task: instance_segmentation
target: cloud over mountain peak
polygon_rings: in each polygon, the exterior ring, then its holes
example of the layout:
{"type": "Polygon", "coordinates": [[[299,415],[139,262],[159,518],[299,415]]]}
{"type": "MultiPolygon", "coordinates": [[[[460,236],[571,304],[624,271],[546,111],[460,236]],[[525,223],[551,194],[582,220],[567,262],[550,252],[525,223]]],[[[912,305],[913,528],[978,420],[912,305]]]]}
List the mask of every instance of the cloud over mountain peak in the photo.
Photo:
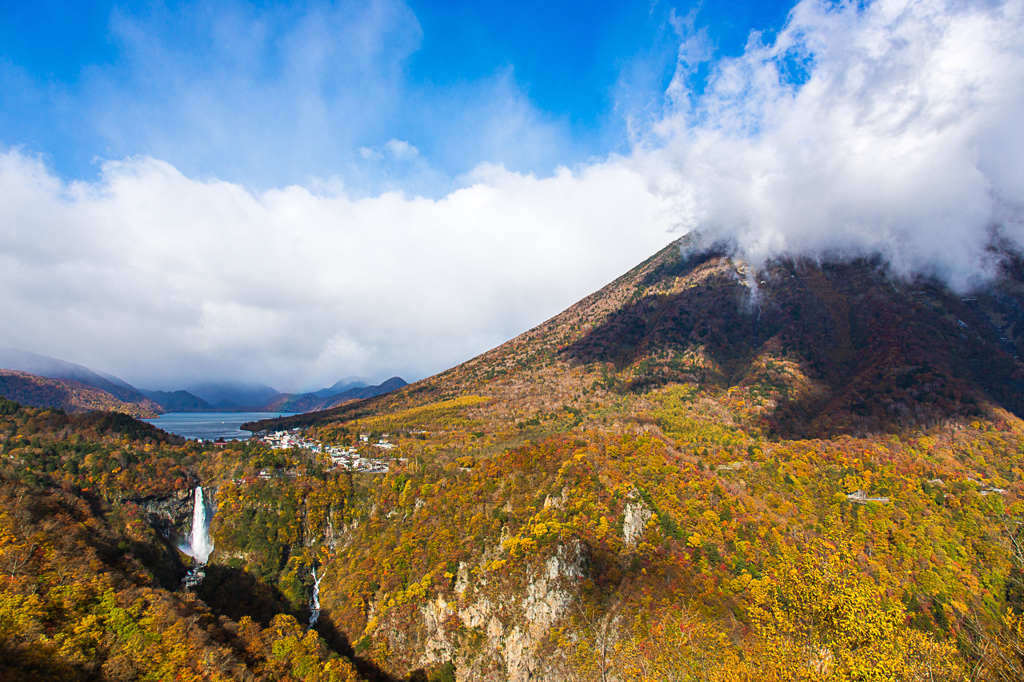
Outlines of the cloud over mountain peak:
{"type": "Polygon", "coordinates": [[[671,200],[679,230],[699,229],[732,240],[754,261],[782,253],[882,253],[898,271],[939,274],[961,289],[990,273],[986,248],[996,234],[1024,244],[1024,129],[1019,122],[1024,106],[1024,14],[1021,2],[964,3],[941,0],[881,0],[868,4],[806,0],[795,6],[784,29],[769,43],[754,35],[743,56],[718,60],[700,93],[687,84],[692,62],[681,56],[668,114],[653,127],[635,161],[657,192],[671,200]]]}

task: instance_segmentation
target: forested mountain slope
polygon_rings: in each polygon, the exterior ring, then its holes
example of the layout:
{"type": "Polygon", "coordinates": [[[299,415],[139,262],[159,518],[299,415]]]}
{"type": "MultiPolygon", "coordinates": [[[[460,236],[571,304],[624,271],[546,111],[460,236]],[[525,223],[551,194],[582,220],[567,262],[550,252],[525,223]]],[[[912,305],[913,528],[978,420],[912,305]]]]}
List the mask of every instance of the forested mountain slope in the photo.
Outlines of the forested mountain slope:
{"type": "Polygon", "coordinates": [[[899,281],[881,261],[778,261],[755,273],[720,248],[685,242],[670,247],[555,318],[476,359],[393,393],[328,411],[260,424],[268,428],[304,426],[325,442],[355,443],[358,434],[389,434],[401,458],[387,476],[360,481],[351,525],[333,541],[332,564],[346,568],[327,574],[324,602],[347,633],[387,668],[399,671],[453,660],[461,679],[665,679],[688,670],[715,670],[714,679],[860,679],[858,670],[879,667],[883,679],[960,679],[967,674],[995,679],[1019,664],[1019,558],[1012,552],[1019,528],[1024,425],[1021,421],[1021,272],[1018,258],[1004,253],[1002,276],[986,290],[958,296],[935,281],[899,281]]]}

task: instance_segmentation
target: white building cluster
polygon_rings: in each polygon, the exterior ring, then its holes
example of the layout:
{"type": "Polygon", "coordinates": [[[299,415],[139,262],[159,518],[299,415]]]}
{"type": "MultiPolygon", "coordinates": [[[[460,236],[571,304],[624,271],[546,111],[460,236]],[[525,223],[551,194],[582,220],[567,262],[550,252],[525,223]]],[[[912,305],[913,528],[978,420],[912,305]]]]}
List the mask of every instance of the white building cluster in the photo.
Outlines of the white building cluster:
{"type": "Polygon", "coordinates": [[[295,447],[319,451],[320,444],[318,442],[304,438],[299,433],[299,429],[295,428],[290,431],[276,431],[260,437],[259,440],[268,445],[273,449],[289,449],[295,447]]]}
{"type": "Polygon", "coordinates": [[[325,452],[337,467],[349,470],[371,473],[385,473],[389,470],[387,465],[383,460],[363,457],[359,451],[350,447],[328,447],[325,452]]]}
{"type": "MultiPolygon", "coordinates": [[[[336,467],[348,470],[370,473],[385,473],[389,468],[383,458],[367,457],[364,452],[357,448],[345,446],[325,446],[317,440],[303,437],[296,428],[290,431],[278,431],[261,436],[259,440],[274,449],[300,448],[327,455],[336,467]]],[[[364,450],[372,448],[388,451],[397,446],[383,438],[374,443],[369,443],[368,437],[361,436],[360,441],[365,444],[364,450]]]]}

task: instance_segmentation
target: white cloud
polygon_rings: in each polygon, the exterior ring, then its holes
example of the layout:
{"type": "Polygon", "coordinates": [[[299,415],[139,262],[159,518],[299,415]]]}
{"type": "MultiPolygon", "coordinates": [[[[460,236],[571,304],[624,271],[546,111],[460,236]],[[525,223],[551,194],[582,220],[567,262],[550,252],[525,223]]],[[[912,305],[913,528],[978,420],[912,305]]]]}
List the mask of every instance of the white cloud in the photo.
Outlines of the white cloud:
{"type": "Polygon", "coordinates": [[[2,344],[84,363],[142,385],[175,388],[197,378],[235,378],[265,381],[280,389],[315,388],[354,373],[382,379],[395,372],[411,380],[454,365],[521,332],[601,286],[669,241],[662,203],[651,195],[640,177],[617,159],[541,179],[510,172],[499,166],[481,166],[465,179],[467,186],[437,200],[392,193],[355,200],[342,193],[317,195],[298,185],[254,194],[233,183],[189,179],[167,163],[143,156],[105,165],[100,181],[63,184],[38,160],[13,151],[0,156],[0,316],[4,319],[2,344]]]}
{"type": "Polygon", "coordinates": [[[385,143],[385,147],[395,158],[412,158],[419,155],[419,150],[408,142],[394,138],[385,143]]]}
{"type": "MultiPolygon", "coordinates": [[[[877,0],[869,4],[804,0],[793,9],[788,24],[771,44],[760,44],[755,35],[744,56],[718,61],[702,95],[686,92],[672,97],[673,111],[658,123],[634,159],[659,193],[672,201],[680,228],[710,231],[732,239],[754,260],[782,253],[881,252],[900,270],[937,273],[961,288],[987,272],[985,248],[994,224],[1017,243],[1024,243],[1021,209],[1024,205],[1024,14],[1021,0],[988,3],[935,0],[877,0]]],[[[683,88],[693,63],[689,53],[680,56],[680,75],[672,87],[683,88]]]]}

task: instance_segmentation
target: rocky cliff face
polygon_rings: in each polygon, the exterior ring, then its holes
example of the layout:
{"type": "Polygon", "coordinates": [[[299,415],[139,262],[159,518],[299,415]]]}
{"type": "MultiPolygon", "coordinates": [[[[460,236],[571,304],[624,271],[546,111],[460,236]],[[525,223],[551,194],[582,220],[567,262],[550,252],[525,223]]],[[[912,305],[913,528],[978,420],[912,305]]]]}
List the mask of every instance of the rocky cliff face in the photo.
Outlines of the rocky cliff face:
{"type": "MultiPolygon", "coordinates": [[[[146,522],[169,542],[175,544],[179,542],[190,533],[194,507],[193,488],[176,491],[173,496],[157,498],[148,498],[133,501],[144,511],[146,522]]],[[[212,494],[216,491],[211,490],[208,494],[212,494]]]]}
{"type": "MultiPolygon", "coordinates": [[[[418,615],[419,626],[412,637],[407,629],[390,629],[390,644],[395,651],[406,650],[414,657],[418,654],[417,665],[430,668],[452,661],[456,663],[457,679],[461,682],[475,680],[522,682],[529,680],[564,680],[560,662],[545,658],[544,651],[553,627],[573,609],[580,587],[587,575],[586,549],[581,543],[559,544],[550,556],[537,561],[518,581],[496,580],[489,576],[489,567],[503,561],[506,553],[497,546],[474,565],[460,563],[455,588],[456,601],[447,601],[442,595],[420,607],[418,615]]],[[[388,625],[382,622],[381,631],[388,631],[388,625]]]]}
{"type": "Polygon", "coordinates": [[[653,513],[649,507],[640,500],[634,499],[626,504],[623,526],[623,534],[624,542],[627,547],[635,547],[643,536],[646,530],[647,523],[651,520],[653,513]]]}

